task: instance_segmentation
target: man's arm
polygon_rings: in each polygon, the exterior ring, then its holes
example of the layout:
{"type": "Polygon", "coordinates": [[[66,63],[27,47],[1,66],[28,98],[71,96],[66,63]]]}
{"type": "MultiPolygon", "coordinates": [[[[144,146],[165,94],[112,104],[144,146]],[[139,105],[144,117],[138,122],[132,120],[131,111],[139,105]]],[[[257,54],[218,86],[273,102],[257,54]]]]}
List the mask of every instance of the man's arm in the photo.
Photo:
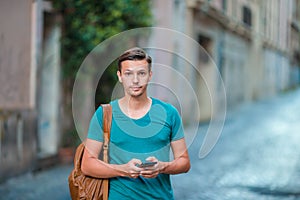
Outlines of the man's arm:
{"type": "Polygon", "coordinates": [[[84,174],[87,175],[94,177],[103,178],[108,178],[120,176],[127,176],[132,178],[136,178],[139,174],[140,169],[135,165],[141,163],[141,161],[137,159],[133,159],[127,163],[125,164],[120,165],[110,164],[104,162],[98,159],[99,154],[100,155],[103,143],[95,140],[87,139],[85,142],[86,147],[84,151],[84,154],[82,160],[81,169],[84,174]]]}
{"type": "Polygon", "coordinates": [[[150,161],[159,162],[155,166],[143,169],[143,171],[141,171],[141,175],[145,177],[146,178],[154,178],[160,173],[170,174],[174,174],[185,173],[189,171],[190,167],[190,161],[184,138],[171,142],[171,146],[174,158],[174,160],[170,162],[163,162],[159,161],[154,157],[150,157],[146,159],[150,161]]]}
{"type": "Polygon", "coordinates": [[[183,138],[175,141],[173,141],[171,142],[171,146],[174,158],[174,160],[170,162],[163,162],[162,164],[162,168],[160,171],[160,173],[170,174],[174,174],[185,173],[189,171],[190,167],[190,161],[188,153],[186,146],[185,139],[183,138]]]}

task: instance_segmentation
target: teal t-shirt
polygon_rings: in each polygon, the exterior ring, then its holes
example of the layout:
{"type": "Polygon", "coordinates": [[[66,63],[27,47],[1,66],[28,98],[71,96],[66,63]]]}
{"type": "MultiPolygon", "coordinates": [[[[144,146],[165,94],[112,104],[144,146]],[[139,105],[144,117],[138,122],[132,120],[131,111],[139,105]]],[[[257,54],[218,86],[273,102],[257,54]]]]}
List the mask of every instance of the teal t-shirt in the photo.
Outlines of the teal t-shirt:
{"type": "MultiPolygon", "coordinates": [[[[111,133],[109,147],[109,151],[110,163],[115,164],[124,164],[134,158],[144,161],[148,156],[154,156],[161,161],[169,161],[170,157],[170,142],[173,141],[178,140],[184,137],[183,126],[180,116],[176,108],[169,104],[154,98],[152,98],[152,104],[148,113],[140,119],[134,119],[130,118],[121,111],[117,100],[111,101],[113,116],[112,120],[111,133]]],[[[113,200],[120,199],[124,200],[135,199],[151,200],[156,199],[168,200],[173,199],[173,193],[170,180],[170,176],[167,174],[160,174],[155,178],[148,179],[140,176],[136,179],[125,177],[116,177],[110,179],[110,184],[109,199],[113,200]]],[[[102,107],[99,107],[96,111],[91,120],[87,138],[103,142],[102,119],[102,107]]]]}

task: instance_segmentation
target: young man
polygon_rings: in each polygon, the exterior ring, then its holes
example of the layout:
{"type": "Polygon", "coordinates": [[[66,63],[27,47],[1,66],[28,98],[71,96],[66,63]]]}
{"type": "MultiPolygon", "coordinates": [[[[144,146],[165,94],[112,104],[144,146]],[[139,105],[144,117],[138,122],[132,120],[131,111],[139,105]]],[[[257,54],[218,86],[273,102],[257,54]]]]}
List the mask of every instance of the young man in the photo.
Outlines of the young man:
{"type": "Polygon", "coordinates": [[[98,108],[91,120],[86,143],[86,147],[82,162],[82,171],[87,175],[95,177],[110,178],[110,182],[109,199],[114,200],[120,199],[124,200],[131,199],[162,199],[167,200],[174,199],[170,179],[170,174],[177,174],[187,172],[190,168],[190,162],[185,142],[181,118],[176,109],[171,105],[147,96],[147,87],[152,75],[151,67],[152,59],[141,48],[133,48],[124,52],[119,58],[117,75],[119,80],[123,86],[125,94],[122,98],[111,102],[113,113],[109,150],[110,164],[105,163],[98,159],[103,143],[102,118],[102,107],[98,108]],[[144,167],[138,165],[146,161],[155,163],[156,164],[144,167]],[[171,148],[174,159],[170,162],[170,150],[171,148]]]}

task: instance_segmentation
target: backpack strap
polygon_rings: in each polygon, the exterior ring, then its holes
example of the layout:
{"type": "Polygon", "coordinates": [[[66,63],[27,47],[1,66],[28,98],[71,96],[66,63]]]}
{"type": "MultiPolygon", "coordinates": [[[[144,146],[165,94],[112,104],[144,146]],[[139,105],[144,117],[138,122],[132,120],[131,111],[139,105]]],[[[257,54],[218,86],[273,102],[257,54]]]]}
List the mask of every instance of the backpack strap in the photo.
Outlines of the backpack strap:
{"type": "MultiPolygon", "coordinates": [[[[103,112],[103,125],[102,123],[103,129],[103,135],[104,139],[103,148],[103,161],[107,163],[108,163],[108,150],[109,146],[110,134],[112,118],[112,108],[110,104],[102,104],[103,112]]],[[[103,199],[106,200],[108,199],[109,187],[109,180],[107,179],[106,178],[103,182],[103,199]]]]}
{"type": "Polygon", "coordinates": [[[112,119],[112,108],[110,104],[102,104],[103,112],[103,135],[104,139],[103,148],[103,161],[107,163],[108,163],[108,152],[110,136],[110,132],[112,119]]]}

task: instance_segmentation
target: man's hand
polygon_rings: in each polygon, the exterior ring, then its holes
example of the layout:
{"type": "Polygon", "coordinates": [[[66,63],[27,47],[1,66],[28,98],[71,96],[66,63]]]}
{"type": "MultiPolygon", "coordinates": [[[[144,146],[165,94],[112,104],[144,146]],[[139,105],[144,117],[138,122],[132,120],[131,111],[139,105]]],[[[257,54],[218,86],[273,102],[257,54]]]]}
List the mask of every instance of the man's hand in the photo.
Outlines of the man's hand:
{"type": "Polygon", "coordinates": [[[122,171],[126,174],[124,175],[130,178],[136,178],[141,174],[139,173],[143,170],[135,165],[137,165],[142,163],[141,160],[137,159],[133,159],[131,160],[127,163],[123,165],[121,165],[121,167],[122,171]]]}
{"type": "Polygon", "coordinates": [[[141,168],[140,175],[146,178],[153,178],[157,177],[161,170],[162,171],[165,167],[165,163],[161,162],[157,159],[154,157],[149,157],[145,160],[151,162],[156,162],[158,163],[153,166],[152,166],[141,168]]]}

